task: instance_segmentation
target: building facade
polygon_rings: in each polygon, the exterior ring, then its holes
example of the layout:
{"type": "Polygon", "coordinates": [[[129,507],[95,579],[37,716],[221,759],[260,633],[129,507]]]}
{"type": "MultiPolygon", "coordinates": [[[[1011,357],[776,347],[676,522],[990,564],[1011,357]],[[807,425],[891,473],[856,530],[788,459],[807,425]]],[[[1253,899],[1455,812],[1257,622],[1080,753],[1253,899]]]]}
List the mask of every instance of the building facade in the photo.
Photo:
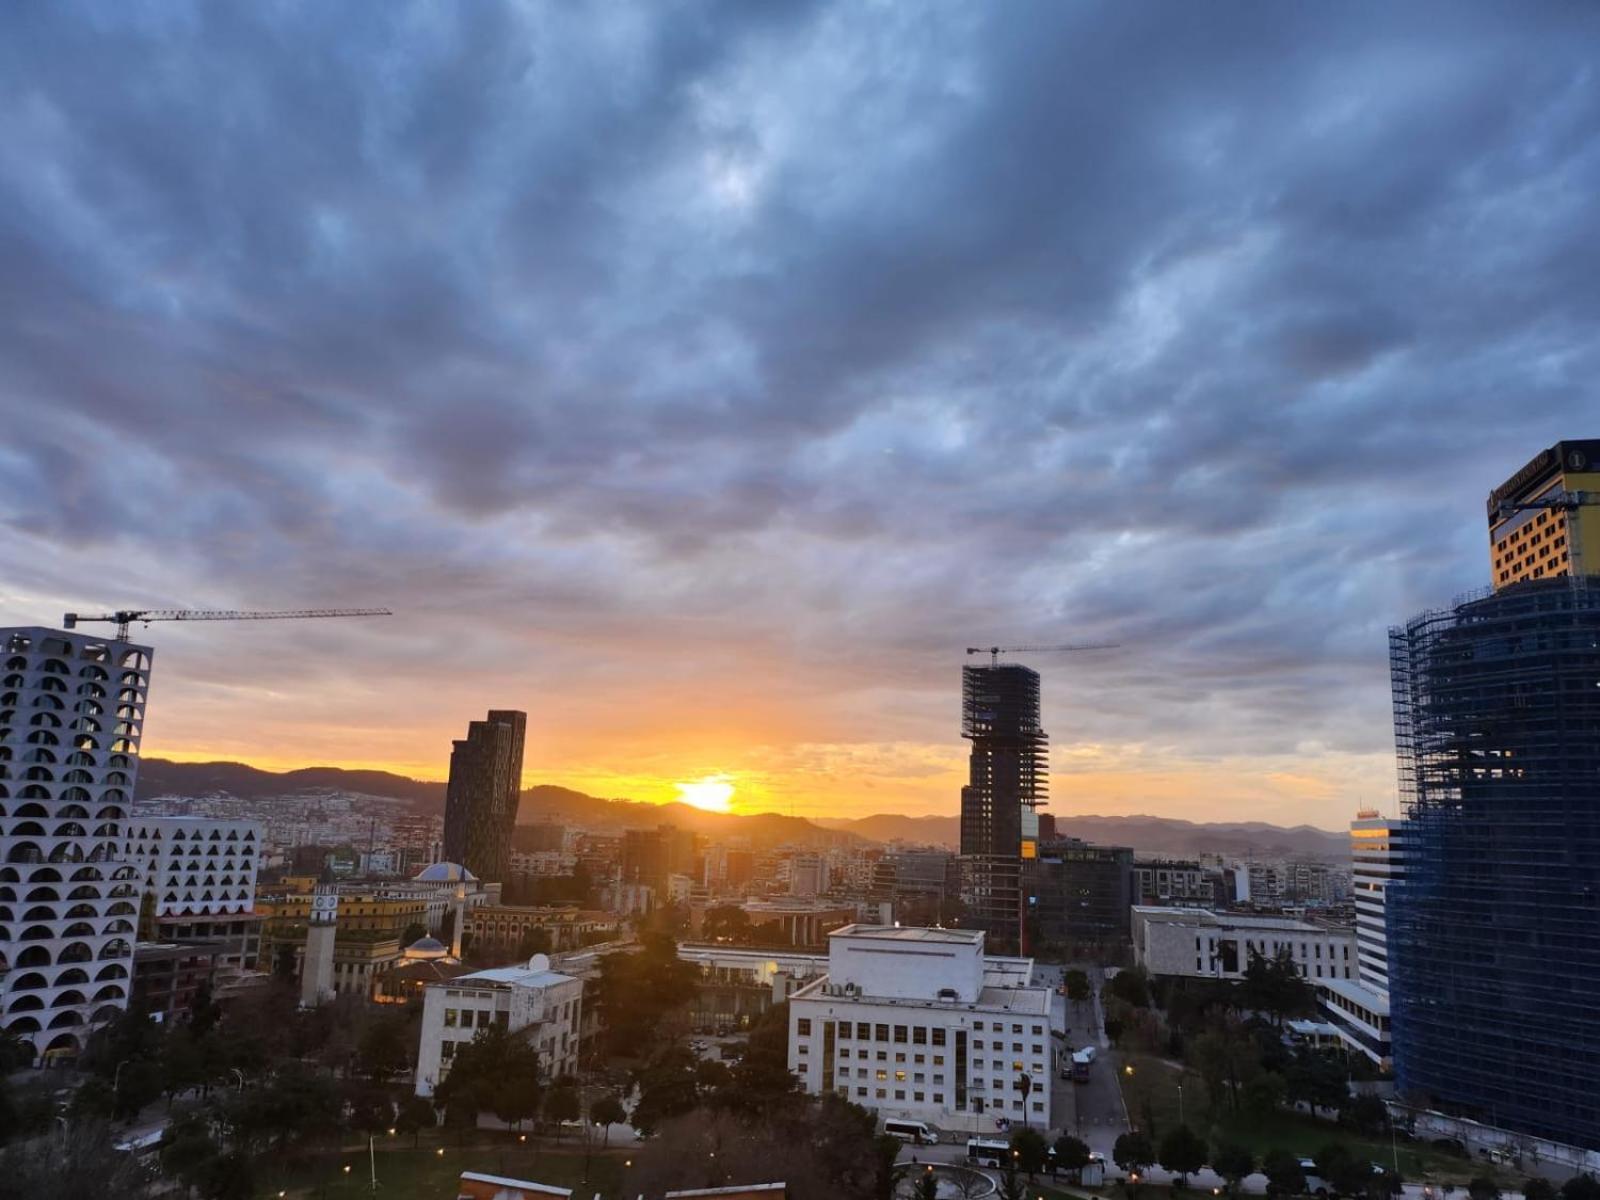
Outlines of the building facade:
{"type": "Polygon", "coordinates": [[[444,859],[466,867],[482,880],[499,883],[507,881],[513,830],[519,808],[526,720],[524,712],[492,709],[485,720],[470,722],[466,739],[454,741],[447,788],[444,836],[444,859]]]}
{"type": "Polygon", "coordinates": [[[1169,905],[1211,908],[1224,899],[1219,893],[1221,882],[1220,873],[1205,867],[1195,860],[1137,860],[1133,866],[1135,902],[1144,905],[1169,905]]]}
{"type": "Polygon", "coordinates": [[[525,939],[535,931],[542,930],[548,939],[547,952],[575,949],[605,939],[617,928],[618,920],[609,913],[580,909],[576,906],[534,906],[484,905],[471,911],[467,920],[468,948],[476,958],[500,956],[506,958],[516,956],[525,939]]]}
{"type": "Polygon", "coordinates": [[[0,954],[0,999],[5,1033],[30,1042],[38,1055],[64,1059],[80,1052],[91,1030],[126,1008],[130,993],[139,899],[138,869],[123,859],[124,837],[134,791],[151,664],[149,647],[35,627],[0,630],[0,954]]]}
{"type": "Polygon", "coordinates": [[[1023,860],[1035,857],[1038,839],[1038,808],[1046,801],[1048,768],[1048,739],[1040,724],[1040,676],[1028,667],[1010,663],[963,668],[962,736],[970,740],[968,785],[962,789],[960,827],[963,896],[971,924],[985,931],[995,946],[1021,950],[1024,941],[1023,860]]]}
{"type": "Polygon", "coordinates": [[[420,1032],[415,1092],[427,1098],[446,1077],[460,1044],[471,1041],[478,1031],[495,1024],[530,1041],[538,1052],[541,1071],[547,1079],[577,1072],[584,987],[582,980],[551,970],[547,956],[535,955],[525,966],[505,967],[471,973],[426,988],[420,1032]]]}
{"type": "Polygon", "coordinates": [[[1103,952],[1128,945],[1133,883],[1133,849],[1126,847],[1095,846],[1073,838],[1042,844],[1036,858],[1025,861],[1024,879],[1027,887],[1027,909],[1035,947],[1056,946],[1074,958],[1103,952]]]}
{"type": "Polygon", "coordinates": [[[185,1020],[192,1013],[194,1004],[203,987],[215,988],[218,982],[219,969],[226,947],[221,943],[159,943],[141,942],[136,944],[134,958],[133,999],[158,1022],[185,1020]]]}
{"type": "Polygon", "coordinates": [[[1302,977],[1314,985],[1320,980],[1356,980],[1358,967],[1354,930],[1348,926],[1328,925],[1286,917],[1249,915],[1189,908],[1134,906],[1131,911],[1135,961],[1153,975],[1230,979],[1242,979],[1254,954],[1271,960],[1286,949],[1302,977]]]}
{"type": "Polygon", "coordinates": [[[1487,510],[1493,586],[1498,589],[1523,581],[1600,574],[1600,514],[1588,503],[1576,503],[1585,493],[1594,494],[1600,487],[1600,440],[1563,441],[1541,452],[1488,497],[1487,510]]]}
{"type": "Polygon", "coordinates": [[[192,817],[139,817],[128,824],[123,856],[142,870],[144,936],[159,942],[202,942],[215,950],[220,966],[252,970],[258,963],[261,918],[253,912],[263,833],[259,822],[192,817]]]}
{"type": "Polygon", "coordinates": [[[1363,812],[1351,823],[1352,887],[1355,906],[1360,982],[1368,988],[1385,993],[1389,990],[1387,900],[1388,888],[1402,879],[1405,871],[1408,831],[1404,820],[1380,816],[1374,812],[1363,812]]]}
{"type": "Polygon", "coordinates": [[[1600,1148],[1600,1005],[1600,792],[1600,578],[1561,576],[1516,583],[1442,611],[1425,613],[1390,634],[1401,796],[1407,816],[1406,873],[1387,889],[1388,961],[1396,1072],[1400,1089],[1443,1111],[1522,1133],[1591,1149],[1600,1148]]]}
{"type": "Polygon", "coordinates": [[[950,1129],[992,1130],[998,1117],[1048,1130],[1051,1123],[1051,991],[1030,985],[1031,963],[1023,970],[992,969],[984,956],[985,935],[980,931],[857,925],[837,930],[828,938],[828,972],[790,997],[789,1065],[810,1093],[834,1092],[883,1116],[911,1119],[950,1129]]]}

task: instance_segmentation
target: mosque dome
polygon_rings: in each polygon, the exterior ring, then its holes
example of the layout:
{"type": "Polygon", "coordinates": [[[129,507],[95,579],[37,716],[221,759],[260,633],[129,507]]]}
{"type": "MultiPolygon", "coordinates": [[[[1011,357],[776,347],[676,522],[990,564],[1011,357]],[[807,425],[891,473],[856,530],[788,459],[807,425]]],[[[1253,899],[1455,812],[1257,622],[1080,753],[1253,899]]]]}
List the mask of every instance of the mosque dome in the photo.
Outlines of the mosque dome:
{"type": "Polygon", "coordinates": [[[443,883],[472,882],[478,880],[474,874],[459,864],[448,862],[437,862],[428,866],[414,878],[419,882],[439,882],[443,883]]]}
{"type": "Polygon", "coordinates": [[[413,943],[405,949],[403,956],[407,961],[430,960],[448,957],[450,953],[449,948],[438,940],[430,936],[424,936],[413,943]]]}

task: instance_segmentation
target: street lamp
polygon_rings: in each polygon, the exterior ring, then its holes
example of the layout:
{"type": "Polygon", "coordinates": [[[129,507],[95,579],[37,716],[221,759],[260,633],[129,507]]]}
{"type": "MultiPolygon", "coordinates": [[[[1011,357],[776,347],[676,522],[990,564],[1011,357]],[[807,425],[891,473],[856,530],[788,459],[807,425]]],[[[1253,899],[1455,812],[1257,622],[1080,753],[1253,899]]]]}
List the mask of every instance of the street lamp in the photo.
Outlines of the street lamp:
{"type": "Polygon", "coordinates": [[[1134,1067],[1130,1064],[1124,1066],[1124,1074],[1130,1077],[1134,1075],[1134,1067]]]}

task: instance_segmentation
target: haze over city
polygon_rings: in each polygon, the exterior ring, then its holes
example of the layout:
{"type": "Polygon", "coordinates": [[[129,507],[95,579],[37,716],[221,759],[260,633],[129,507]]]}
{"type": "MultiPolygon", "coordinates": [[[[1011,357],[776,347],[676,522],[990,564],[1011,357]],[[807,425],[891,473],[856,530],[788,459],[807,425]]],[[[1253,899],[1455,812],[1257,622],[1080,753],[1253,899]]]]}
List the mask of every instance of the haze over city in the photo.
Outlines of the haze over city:
{"type": "Polygon", "coordinates": [[[1598,282],[1591,204],[1600,187],[1592,11],[1546,6],[1355,9],[1012,6],[550,9],[474,4],[418,8],[390,23],[357,6],[19,7],[0,17],[0,70],[12,99],[0,162],[0,398],[9,421],[0,464],[0,622],[51,625],[68,609],[389,605],[384,621],[160,627],[144,755],[270,766],[366,766],[442,780],[454,736],[489,705],[528,712],[524,778],[611,796],[812,815],[956,812],[969,749],[959,733],[959,672],[970,644],[1118,643],[1090,654],[1018,656],[1043,674],[1054,813],[1141,813],[1343,827],[1359,804],[1392,810],[1396,780],[1386,627],[1489,581],[1484,496],[1541,448],[1593,427],[1598,282]]]}

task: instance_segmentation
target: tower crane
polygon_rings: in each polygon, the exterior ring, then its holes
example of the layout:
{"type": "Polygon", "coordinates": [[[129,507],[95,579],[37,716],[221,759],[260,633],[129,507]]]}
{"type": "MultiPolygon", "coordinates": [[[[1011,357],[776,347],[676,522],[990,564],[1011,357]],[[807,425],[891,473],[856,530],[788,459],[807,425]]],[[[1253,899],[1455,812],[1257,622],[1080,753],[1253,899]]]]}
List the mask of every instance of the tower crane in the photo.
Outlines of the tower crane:
{"type": "Polygon", "coordinates": [[[268,611],[212,610],[117,610],[111,613],[95,615],[65,613],[62,626],[69,630],[84,622],[99,622],[114,623],[117,627],[115,641],[128,641],[129,626],[134,623],[147,624],[152,621],[196,621],[297,619],[394,615],[388,608],[354,608],[268,611]]]}
{"type": "Polygon", "coordinates": [[[1100,643],[1096,644],[1074,644],[1043,646],[1012,646],[966,647],[967,655],[986,653],[991,654],[991,666],[997,666],[999,653],[1073,652],[1117,648],[1121,644],[1113,643],[1100,643]]]}

